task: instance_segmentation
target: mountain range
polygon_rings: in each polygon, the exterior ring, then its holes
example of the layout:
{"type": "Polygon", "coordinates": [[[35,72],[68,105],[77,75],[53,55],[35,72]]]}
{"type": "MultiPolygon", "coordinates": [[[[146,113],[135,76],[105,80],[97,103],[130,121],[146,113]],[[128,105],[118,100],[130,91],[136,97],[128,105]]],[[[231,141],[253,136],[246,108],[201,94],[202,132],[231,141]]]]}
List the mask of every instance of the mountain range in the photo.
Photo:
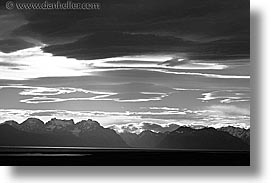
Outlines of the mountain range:
{"type": "Polygon", "coordinates": [[[176,130],[166,135],[166,136],[158,145],[159,148],[165,148],[188,149],[211,149],[216,150],[220,149],[225,150],[225,149],[236,150],[247,150],[249,149],[249,145],[244,142],[239,138],[234,136],[227,132],[221,131],[214,128],[210,128],[194,129],[187,127],[181,127],[176,130]]]}
{"type": "Polygon", "coordinates": [[[247,144],[250,144],[250,129],[238,128],[239,127],[227,126],[229,127],[224,127],[217,129],[220,131],[228,132],[230,134],[241,139],[241,140],[247,144]]]}
{"type": "Polygon", "coordinates": [[[79,122],[75,124],[73,120],[62,120],[54,118],[44,124],[41,120],[34,118],[30,118],[19,124],[14,121],[6,121],[4,124],[0,125],[0,140],[0,145],[4,145],[8,146],[15,145],[47,146],[67,146],[102,147],[129,147],[122,139],[114,130],[101,126],[98,122],[91,120],[84,120],[79,122]]]}
{"type": "Polygon", "coordinates": [[[125,142],[131,147],[135,147],[150,148],[156,148],[159,143],[165,138],[166,134],[167,133],[159,133],[153,132],[149,130],[146,130],[138,134],[126,132],[120,133],[120,135],[125,142]]]}
{"type": "Polygon", "coordinates": [[[217,129],[208,127],[200,128],[195,128],[182,126],[175,130],[163,133],[146,130],[138,134],[126,132],[118,133],[115,130],[101,126],[98,122],[90,119],[81,121],[75,124],[73,120],[63,120],[54,118],[45,123],[39,119],[35,118],[29,118],[20,124],[12,120],[0,124],[0,146],[51,146],[55,147],[59,146],[64,147],[90,147],[131,148],[157,148],[180,149],[205,149],[238,150],[249,150],[250,130],[230,126],[217,129]]]}

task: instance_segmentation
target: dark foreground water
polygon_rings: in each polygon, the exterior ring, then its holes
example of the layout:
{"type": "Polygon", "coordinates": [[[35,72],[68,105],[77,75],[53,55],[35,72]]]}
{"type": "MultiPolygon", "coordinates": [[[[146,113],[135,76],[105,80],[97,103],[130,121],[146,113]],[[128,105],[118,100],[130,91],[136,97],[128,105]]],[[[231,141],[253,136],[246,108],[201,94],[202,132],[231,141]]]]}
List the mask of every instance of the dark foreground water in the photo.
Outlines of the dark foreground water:
{"type": "Polygon", "coordinates": [[[94,166],[103,165],[123,165],[127,166],[134,165],[132,166],[147,165],[163,165],[192,166],[250,166],[250,151],[238,151],[210,150],[162,149],[127,148],[109,148],[65,147],[0,147],[0,165],[63,165],[96,165],[94,166]]]}

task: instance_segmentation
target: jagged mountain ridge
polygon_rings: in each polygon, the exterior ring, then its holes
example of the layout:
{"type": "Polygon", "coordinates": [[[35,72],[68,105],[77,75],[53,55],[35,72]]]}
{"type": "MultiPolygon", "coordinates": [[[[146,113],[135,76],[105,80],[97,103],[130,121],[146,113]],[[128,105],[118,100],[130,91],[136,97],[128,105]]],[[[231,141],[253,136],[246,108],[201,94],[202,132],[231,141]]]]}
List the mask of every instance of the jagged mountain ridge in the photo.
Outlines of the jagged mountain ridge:
{"type": "Polygon", "coordinates": [[[145,130],[139,134],[131,133],[128,132],[120,133],[120,135],[122,138],[129,146],[134,147],[139,147],[152,148],[156,147],[165,136],[165,134],[163,133],[159,133],[153,132],[149,130],[145,130]]]}
{"type": "MultiPolygon", "coordinates": [[[[173,133],[173,131],[169,132],[163,133],[158,132],[158,133],[147,130],[146,130],[139,134],[134,133],[126,132],[119,133],[120,135],[127,144],[132,147],[157,147],[158,145],[164,138],[167,134],[173,133]],[[140,137],[144,135],[142,134],[150,134],[152,138],[146,138],[149,139],[149,142],[140,137]]],[[[245,129],[237,127],[229,126],[228,127],[224,127],[215,129],[217,131],[222,131],[227,133],[233,136],[238,138],[248,145],[250,144],[250,129],[245,129]]],[[[202,129],[209,129],[205,131],[208,131],[215,128],[210,128],[203,126],[198,126],[200,127],[195,126],[195,128],[192,126],[183,126],[178,129],[184,130],[185,135],[186,134],[190,134],[190,135],[202,129]]]]}
{"type": "Polygon", "coordinates": [[[232,135],[241,139],[247,144],[250,144],[250,129],[247,129],[230,126],[226,126],[228,127],[224,127],[217,129],[221,131],[227,132],[232,135]]]}
{"type": "Polygon", "coordinates": [[[157,147],[160,148],[169,148],[174,149],[172,148],[181,149],[213,149],[218,150],[216,149],[238,150],[249,150],[249,145],[244,142],[239,138],[234,136],[227,132],[221,131],[214,128],[209,127],[211,128],[194,129],[187,127],[181,127],[176,130],[167,134],[165,138],[159,143],[157,147]]]}
{"type": "Polygon", "coordinates": [[[41,120],[34,118],[30,118],[19,124],[14,121],[8,121],[0,125],[0,129],[7,128],[10,132],[8,135],[4,130],[0,135],[0,139],[7,139],[4,141],[10,141],[10,144],[4,143],[6,142],[0,140],[0,145],[6,144],[7,145],[13,145],[24,144],[29,145],[56,146],[58,143],[58,146],[80,146],[103,147],[128,147],[122,139],[115,131],[111,129],[105,128],[95,121],[91,120],[84,120],[78,123],[74,123],[73,120],[62,120],[54,118],[44,124],[41,120]],[[26,141],[24,137],[29,138],[29,136],[33,136],[39,140],[37,141],[26,141]],[[17,142],[13,140],[18,136],[17,142]],[[7,124],[11,128],[6,127],[7,124]]]}
{"type": "Polygon", "coordinates": [[[62,132],[74,132],[74,134],[79,135],[80,131],[84,132],[85,131],[92,131],[93,129],[100,128],[105,128],[102,126],[96,121],[90,119],[86,120],[83,120],[77,123],[74,123],[73,119],[67,120],[53,118],[47,122],[45,123],[39,119],[35,118],[29,118],[20,124],[15,121],[11,120],[3,123],[6,124],[10,125],[19,130],[30,132],[38,133],[39,132],[43,133],[50,132],[57,132],[55,133],[62,132]]]}
{"type": "Polygon", "coordinates": [[[70,146],[86,146],[86,144],[76,137],[74,136],[63,135],[36,133],[28,132],[17,129],[8,124],[1,124],[0,127],[0,146],[62,146],[60,147],[65,146],[63,147],[70,146]]]}
{"type": "Polygon", "coordinates": [[[58,146],[78,146],[101,147],[126,147],[149,148],[156,148],[201,149],[249,149],[249,130],[233,127],[225,127],[218,129],[204,127],[206,128],[195,128],[183,126],[171,132],[159,133],[148,130],[146,130],[139,134],[125,132],[117,134],[113,129],[103,127],[96,121],[90,119],[81,121],[76,123],[72,120],[62,120],[54,118],[45,123],[39,119],[33,118],[29,118],[19,125],[16,121],[10,120],[0,125],[0,131],[3,125],[8,125],[16,130],[9,129],[10,133],[5,135],[4,130],[0,135],[0,145],[8,145],[7,141],[11,140],[9,145],[23,144],[27,145],[58,146]],[[16,139],[20,139],[21,143],[17,142],[11,137],[14,132],[16,139]],[[38,142],[32,140],[26,141],[31,135],[34,138],[38,139],[38,142]],[[4,143],[1,139],[7,139],[4,143]]]}

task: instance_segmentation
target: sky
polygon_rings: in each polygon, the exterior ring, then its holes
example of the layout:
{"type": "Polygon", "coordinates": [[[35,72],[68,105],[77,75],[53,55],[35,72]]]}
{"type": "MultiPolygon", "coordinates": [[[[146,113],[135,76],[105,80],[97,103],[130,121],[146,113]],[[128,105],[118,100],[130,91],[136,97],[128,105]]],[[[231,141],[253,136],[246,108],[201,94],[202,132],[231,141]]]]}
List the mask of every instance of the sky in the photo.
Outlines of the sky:
{"type": "Polygon", "coordinates": [[[204,2],[197,0],[141,0],[137,1],[127,0],[106,0],[97,2],[101,3],[101,9],[92,11],[72,10],[6,10],[1,6],[0,21],[0,122],[13,119],[20,123],[30,117],[36,117],[46,121],[54,117],[78,121],[90,118],[96,120],[104,126],[111,126],[115,129],[120,130],[136,131],[146,128],[167,128],[177,125],[199,125],[217,127],[230,125],[244,127],[250,127],[250,50],[249,1],[243,0],[210,0],[204,2]]]}

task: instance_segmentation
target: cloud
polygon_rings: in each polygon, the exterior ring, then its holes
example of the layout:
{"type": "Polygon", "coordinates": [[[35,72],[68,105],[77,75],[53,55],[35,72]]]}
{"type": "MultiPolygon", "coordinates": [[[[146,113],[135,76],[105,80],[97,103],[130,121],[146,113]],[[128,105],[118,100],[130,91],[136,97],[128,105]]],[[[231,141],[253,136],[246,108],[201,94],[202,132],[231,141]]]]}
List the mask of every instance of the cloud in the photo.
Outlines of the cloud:
{"type": "MultiPolygon", "coordinates": [[[[127,93],[117,94],[109,97],[114,98],[114,101],[121,102],[142,102],[155,101],[159,101],[168,96],[170,94],[164,93],[146,92],[142,92],[138,93],[127,93]]],[[[107,99],[108,97],[104,98],[107,99]]]]}
{"type": "MultiPolygon", "coordinates": [[[[207,73],[203,74],[204,73],[190,73],[185,71],[191,70],[195,70],[200,72],[204,71],[209,71],[226,70],[229,66],[219,63],[203,61],[195,60],[184,60],[184,56],[174,55],[155,55],[139,55],[131,56],[117,57],[102,59],[88,60],[87,63],[95,72],[96,70],[101,71],[130,70],[153,70],[157,72],[163,72],[171,74],[194,75],[198,75],[206,77],[218,77],[222,78],[235,77],[237,78],[239,76],[230,76],[207,73]]],[[[230,67],[236,67],[232,64],[230,67]]]]}
{"type": "Polygon", "coordinates": [[[0,31],[0,38],[6,38],[12,35],[10,35],[11,32],[15,30],[21,26],[25,25],[29,22],[20,14],[18,13],[14,13],[8,12],[10,13],[4,13],[4,11],[1,11],[0,18],[0,20],[2,27],[0,31]]]}
{"type": "Polygon", "coordinates": [[[169,95],[169,93],[157,92],[158,90],[167,91],[174,91],[168,88],[148,83],[127,83],[125,84],[121,84],[114,87],[110,87],[108,92],[106,91],[100,91],[86,90],[81,88],[63,87],[49,88],[51,87],[39,87],[19,85],[14,85],[0,86],[0,88],[23,89],[19,93],[19,95],[28,97],[33,96],[32,98],[25,98],[20,100],[20,102],[30,104],[48,103],[52,103],[70,101],[104,101],[127,102],[144,102],[161,100],[169,95]],[[139,89],[135,88],[139,85],[139,89]]]}
{"type": "Polygon", "coordinates": [[[200,91],[204,89],[190,88],[173,88],[174,90],[179,91],[200,91]]]}
{"type": "MultiPolygon", "coordinates": [[[[157,54],[165,52],[180,53],[185,53],[190,60],[206,60],[236,58],[249,58],[249,2],[235,0],[222,2],[218,0],[210,0],[206,3],[196,0],[186,0],[184,1],[176,0],[169,2],[162,0],[143,0],[135,2],[123,1],[118,2],[106,0],[102,2],[102,10],[99,12],[92,11],[88,13],[77,11],[70,12],[64,11],[58,11],[48,14],[41,13],[38,11],[30,12],[16,12],[16,16],[15,21],[6,24],[8,25],[3,34],[8,34],[17,38],[31,38],[46,45],[45,50],[55,55],[70,57],[83,60],[98,58],[103,58],[130,55],[138,55],[148,53],[155,53],[157,54]]],[[[0,20],[4,22],[12,18],[5,18],[5,16],[15,16],[6,14],[0,20]]]]}
{"type": "Polygon", "coordinates": [[[107,92],[95,92],[92,94],[90,94],[90,97],[76,97],[74,98],[70,97],[64,98],[50,97],[45,96],[39,97],[34,97],[27,99],[23,99],[19,102],[31,104],[48,103],[58,102],[73,101],[105,101],[126,102],[143,102],[154,101],[158,101],[167,96],[169,96],[165,93],[160,94],[140,93],[127,93],[119,94],[107,92]]]}
{"type": "Polygon", "coordinates": [[[0,62],[0,67],[16,68],[20,69],[18,68],[26,65],[19,64],[8,62],[0,62]]]}
{"type": "Polygon", "coordinates": [[[4,40],[0,40],[0,51],[5,52],[3,53],[8,53],[23,49],[30,48],[36,45],[33,44],[20,39],[6,39],[4,40]]]}
{"type": "Polygon", "coordinates": [[[164,133],[165,132],[169,132],[175,130],[181,126],[180,124],[172,123],[166,124],[150,123],[146,122],[142,122],[140,123],[131,123],[119,125],[113,125],[107,126],[112,129],[113,129],[119,133],[127,132],[132,133],[136,133],[138,134],[142,132],[143,131],[148,130],[156,132],[160,132],[164,133]]]}
{"type": "Polygon", "coordinates": [[[12,34],[16,29],[22,26],[27,24],[28,22],[24,17],[24,16],[18,13],[11,13],[5,14],[0,14],[1,29],[0,32],[0,52],[10,53],[15,51],[32,47],[36,45],[31,41],[26,41],[28,40],[24,37],[13,35],[12,34]]]}
{"type": "MultiPolygon", "coordinates": [[[[19,84],[20,85],[10,85],[0,86],[0,89],[4,88],[8,88],[23,89],[23,91],[18,93],[21,95],[30,96],[53,96],[65,94],[69,94],[78,92],[87,94],[91,93],[92,94],[99,94],[97,95],[104,94],[108,94],[105,92],[95,91],[82,89],[82,88],[63,87],[58,87],[54,88],[48,87],[28,86],[19,84]]],[[[112,93],[113,95],[114,94],[116,93],[112,93]]],[[[111,93],[108,93],[109,94],[111,94],[111,93]]]]}
{"type": "Polygon", "coordinates": [[[7,62],[15,64],[17,66],[13,66],[18,70],[12,70],[5,68],[0,68],[0,78],[2,79],[19,80],[23,80],[33,78],[54,76],[58,77],[65,76],[78,76],[89,75],[89,68],[85,66],[85,64],[78,61],[74,59],[69,59],[65,57],[54,57],[50,54],[43,53],[41,49],[41,45],[36,47],[34,47],[14,52],[8,53],[4,53],[0,52],[0,62],[7,62]]]}
{"type": "Polygon", "coordinates": [[[161,69],[157,70],[159,69],[147,69],[151,71],[161,72],[169,74],[184,75],[200,76],[205,77],[213,78],[226,79],[249,79],[250,77],[251,76],[235,75],[230,75],[216,74],[200,73],[192,72],[176,71],[172,71],[161,69]]]}
{"type": "MultiPolygon", "coordinates": [[[[123,32],[109,32],[96,32],[91,35],[82,38],[74,42],[70,43],[46,46],[43,50],[50,53],[53,53],[53,55],[64,56],[71,58],[75,58],[79,60],[89,60],[105,58],[136,55],[151,54],[169,54],[186,53],[188,59],[197,60],[201,60],[242,58],[245,56],[238,56],[246,53],[248,57],[248,52],[242,49],[250,45],[248,44],[242,44],[238,41],[231,41],[233,42],[221,40],[214,43],[201,43],[184,40],[176,37],[152,34],[131,34],[123,32]],[[236,49],[236,47],[243,47],[240,49],[236,49]],[[89,52],[92,48],[93,52],[89,52]],[[228,47],[228,50],[224,49],[228,47]]],[[[194,63],[193,67],[207,67],[204,65],[195,65],[194,63]]],[[[165,65],[169,66],[176,65],[171,63],[165,65]]],[[[224,67],[215,67],[219,69],[224,67]]]]}
{"type": "MultiPolygon", "coordinates": [[[[229,105],[239,107],[248,106],[248,94],[242,95],[236,94],[245,92],[211,93],[210,100],[205,95],[200,94],[229,89],[236,90],[249,88],[249,60],[250,49],[249,2],[236,0],[227,1],[211,0],[204,2],[197,0],[174,0],[168,2],[164,0],[117,1],[111,0],[98,1],[102,4],[102,10],[86,12],[80,11],[22,11],[1,11],[0,16],[1,27],[0,32],[0,85],[17,84],[23,84],[14,88],[4,88],[0,91],[2,108],[34,109],[75,109],[92,111],[89,115],[82,111],[78,114],[74,111],[68,112],[59,112],[52,115],[75,116],[79,117],[93,115],[93,111],[97,111],[96,117],[107,123],[130,123],[143,122],[160,124],[165,123],[181,122],[185,124],[194,123],[201,123],[209,125],[242,123],[249,124],[249,117],[220,107],[206,108],[210,106],[229,105]]],[[[49,115],[48,111],[40,111],[34,114],[30,111],[23,116],[34,115],[49,115]]]]}
{"type": "MultiPolygon", "coordinates": [[[[83,60],[69,59],[65,57],[58,56],[54,56],[48,53],[45,53],[41,50],[43,46],[35,47],[18,51],[9,53],[0,53],[0,63],[9,63],[13,66],[0,68],[0,78],[2,79],[21,80],[42,77],[53,77],[84,76],[93,75],[98,72],[111,71],[136,70],[141,70],[157,72],[168,74],[183,75],[197,76],[213,78],[230,79],[249,79],[251,76],[217,74],[213,73],[191,72],[185,72],[188,70],[223,70],[228,66],[217,63],[202,63],[194,61],[189,61],[187,64],[174,66],[159,65],[158,63],[153,64],[130,64],[120,65],[112,63],[108,63],[111,59],[113,62],[126,59],[122,57],[118,57],[106,59],[85,61],[83,60]]],[[[161,63],[172,58],[173,57],[167,55],[159,56],[145,55],[146,57],[129,56],[127,59],[137,61],[139,60],[146,63],[146,59],[155,61],[161,63]]]]}
{"type": "Polygon", "coordinates": [[[191,69],[206,70],[210,69],[215,70],[222,70],[228,68],[228,66],[217,63],[204,63],[199,61],[193,60],[187,60],[184,58],[175,58],[177,59],[172,59],[161,63],[158,65],[165,66],[168,68],[170,67],[174,68],[183,69],[191,69]]]}
{"type": "Polygon", "coordinates": [[[109,68],[102,67],[100,68],[96,68],[92,70],[95,71],[99,72],[118,71],[142,71],[157,72],[167,74],[177,75],[196,76],[204,77],[208,78],[227,79],[250,79],[250,76],[248,75],[234,75],[220,74],[196,72],[187,72],[185,71],[189,69],[181,70],[171,70],[160,68],[136,68],[126,67],[113,68],[115,67],[109,68]]]}
{"type": "Polygon", "coordinates": [[[202,93],[203,97],[197,99],[203,100],[201,101],[205,102],[213,100],[219,100],[220,103],[228,103],[245,102],[249,102],[250,100],[250,95],[249,97],[250,91],[248,90],[218,90],[220,91],[215,91],[204,93],[202,93]]]}
{"type": "Polygon", "coordinates": [[[115,57],[133,55],[148,54],[153,52],[158,53],[168,53],[177,50],[183,46],[187,46],[190,44],[185,44],[185,42],[181,39],[169,36],[159,36],[155,35],[131,34],[119,32],[112,32],[97,32],[89,36],[87,36],[75,42],[62,45],[58,45],[46,46],[43,50],[57,55],[64,56],[72,58],[76,58],[79,60],[90,60],[94,59],[115,57]],[[90,50],[93,50],[92,54],[90,50]]]}
{"type": "Polygon", "coordinates": [[[232,105],[214,105],[209,107],[207,107],[211,110],[213,110],[217,112],[220,112],[227,115],[232,115],[234,117],[235,115],[239,115],[248,116],[250,115],[250,110],[246,108],[243,108],[232,105]]]}
{"type": "Polygon", "coordinates": [[[172,108],[174,107],[149,107],[149,109],[154,110],[166,110],[177,111],[181,110],[178,108],[174,108],[176,107],[172,108]]]}
{"type": "Polygon", "coordinates": [[[172,123],[163,125],[151,123],[148,123],[144,122],[143,125],[142,124],[144,130],[149,130],[157,132],[161,132],[163,133],[169,131],[169,132],[175,130],[181,126],[182,125],[172,123]]]}

